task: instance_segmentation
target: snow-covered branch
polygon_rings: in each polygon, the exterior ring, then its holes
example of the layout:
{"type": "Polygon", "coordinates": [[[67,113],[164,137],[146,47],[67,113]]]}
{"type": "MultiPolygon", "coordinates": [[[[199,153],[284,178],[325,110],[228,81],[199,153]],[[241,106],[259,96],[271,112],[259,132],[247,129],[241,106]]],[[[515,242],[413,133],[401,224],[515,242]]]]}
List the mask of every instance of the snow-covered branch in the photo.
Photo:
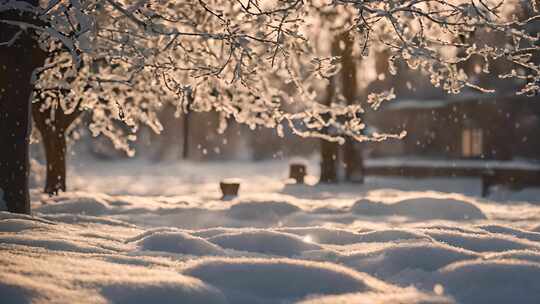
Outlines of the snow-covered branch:
{"type": "MultiPolygon", "coordinates": [[[[145,0],[131,2],[120,0],[63,0],[45,1],[41,7],[34,7],[24,2],[0,0],[0,22],[20,28],[2,44],[12,44],[22,30],[32,30],[39,36],[43,46],[53,53],[70,54],[72,67],[64,65],[42,74],[40,86],[44,88],[60,81],[71,90],[65,98],[84,99],[80,106],[93,113],[94,121],[90,127],[93,132],[119,136],[114,130],[115,120],[124,121],[134,132],[141,123],[150,125],[156,132],[162,129],[155,115],[163,103],[174,103],[180,111],[220,111],[223,118],[232,117],[251,126],[282,128],[284,124],[294,126],[293,131],[302,136],[314,136],[341,142],[344,136],[360,140],[387,138],[388,134],[368,139],[362,132],[363,126],[358,107],[370,105],[374,109],[394,95],[376,92],[356,106],[345,105],[337,95],[331,106],[321,106],[321,89],[340,71],[340,60],[321,45],[333,37],[347,32],[352,40],[352,51],[358,59],[371,60],[374,53],[388,51],[390,73],[398,73],[398,65],[403,64],[428,74],[433,85],[454,94],[467,87],[487,93],[495,90],[496,86],[478,80],[478,74],[493,75],[509,83],[508,87],[520,94],[538,94],[540,79],[538,33],[539,16],[534,1],[454,0],[450,1],[426,0],[383,1],[341,0],[291,0],[257,1],[190,0],[184,1],[145,0]],[[8,11],[17,11],[34,16],[35,22],[16,18],[8,11]],[[193,92],[193,102],[186,106],[186,92],[193,92]],[[325,131],[330,126],[337,131],[331,134],[325,131]]],[[[124,137],[119,146],[128,147],[124,137]]],[[[59,59],[53,55],[50,62],[59,59]]]]}

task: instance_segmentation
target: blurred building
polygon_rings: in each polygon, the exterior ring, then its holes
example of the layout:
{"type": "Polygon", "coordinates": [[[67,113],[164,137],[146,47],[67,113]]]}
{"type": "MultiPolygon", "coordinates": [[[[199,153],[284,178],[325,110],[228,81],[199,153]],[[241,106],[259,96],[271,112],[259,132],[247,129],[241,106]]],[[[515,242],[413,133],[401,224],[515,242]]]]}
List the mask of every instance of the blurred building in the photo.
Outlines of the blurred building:
{"type": "Polygon", "coordinates": [[[378,111],[368,113],[365,118],[369,125],[386,132],[397,132],[404,130],[409,134],[402,140],[390,140],[385,142],[372,144],[370,148],[372,157],[396,156],[416,156],[433,158],[460,159],[478,159],[509,160],[519,158],[540,159],[540,138],[537,134],[540,129],[540,105],[537,98],[521,97],[513,95],[509,96],[463,94],[445,98],[424,100],[416,99],[401,99],[389,102],[378,111]]]}

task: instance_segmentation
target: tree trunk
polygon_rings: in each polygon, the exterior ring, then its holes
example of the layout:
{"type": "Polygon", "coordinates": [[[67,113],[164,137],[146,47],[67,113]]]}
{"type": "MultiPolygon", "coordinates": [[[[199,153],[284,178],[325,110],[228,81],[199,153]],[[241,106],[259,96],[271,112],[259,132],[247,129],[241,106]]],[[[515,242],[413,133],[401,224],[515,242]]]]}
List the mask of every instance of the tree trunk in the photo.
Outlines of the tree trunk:
{"type": "Polygon", "coordinates": [[[45,136],[42,135],[45,149],[46,159],[46,182],[44,192],[50,195],[57,195],[61,191],[66,191],[66,145],[65,130],[60,130],[56,132],[52,131],[48,132],[44,132],[45,136]]]}
{"type": "Polygon", "coordinates": [[[349,182],[351,181],[356,169],[355,153],[354,144],[351,139],[347,138],[347,139],[343,147],[343,161],[345,165],[345,180],[349,182]]]}
{"type": "MultiPolygon", "coordinates": [[[[46,157],[46,182],[44,192],[50,195],[56,195],[61,191],[66,191],[66,155],[67,151],[66,138],[66,132],[74,121],[82,114],[82,110],[77,106],[74,111],[69,114],[65,114],[61,109],[54,109],[48,108],[42,110],[39,95],[36,100],[39,101],[32,104],[32,112],[35,125],[40,133],[46,157]],[[50,115],[53,110],[55,115],[50,115]],[[50,119],[54,116],[54,120],[50,119]]],[[[58,98],[62,98],[59,94],[58,98]]]]}
{"type": "Polygon", "coordinates": [[[336,166],[338,144],[334,142],[330,142],[325,140],[321,140],[321,162],[320,183],[337,183],[337,164],[336,166]]]}
{"type": "MultiPolygon", "coordinates": [[[[341,58],[342,64],[341,77],[343,89],[342,88],[343,94],[348,105],[351,105],[355,103],[357,95],[357,73],[355,61],[353,57],[353,40],[347,32],[339,36],[342,43],[343,41],[344,48],[341,52],[341,58]]],[[[364,171],[363,164],[362,153],[361,148],[356,145],[354,139],[350,138],[347,138],[343,148],[343,162],[345,166],[345,180],[349,182],[357,182],[362,183],[364,171]]]]}
{"type": "MultiPolygon", "coordinates": [[[[330,142],[321,138],[320,145],[321,156],[320,171],[320,177],[319,182],[324,183],[335,183],[338,181],[337,168],[338,144],[334,142],[330,142]]],[[[327,88],[326,106],[331,104],[335,94],[336,88],[335,78],[332,78],[327,88]]],[[[330,128],[326,128],[322,131],[327,134],[331,132],[330,128]]]]}
{"type": "MultiPolygon", "coordinates": [[[[357,151],[354,145],[354,140],[348,137],[343,148],[343,159],[337,159],[339,146],[335,143],[330,143],[325,141],[321,141],[321,173],[320,182],[338,182],[337,163],[344,164],[345,170],[345,180],[350,181],[363,182],[363,162],[361,158],[361,151],[357,151]]],[[[331,80],[327,90],[328,94],[326,104],[330,105],[336,93],[338,85],[336,81],[340,81],[343,95],[348,105],[354,104],[356,100],[357,75],[356,66],[352,50],[354,42],[347,31],[336,36],[332,44],[332,55],[341,57],[342,68],[338,77],[334,76],[331,80]]]]}
{"type": "Polygon", "coordinates": [[[184,114],[183,121],[183,141],[182,154],[182,158],[183,160],[187,160],[189,156],[189,128],[190,122],[189,124],[190,116],[190,112],[188,112],[184,114]]]}
{"type": "Polygon", "coordinates": [[[30,214],[30,202],[28,190],[29,156],[30,114],[30,97],[32,90],[30,79],[33,68],[25,64],[23,56],[2,49],[0,56],[0,66],[2,70],[0,74],[0,141],[1,145],[0,154],[0,186],[9,212],[30,214]]]}
{"type": "MultiPolygon", "coordinates": [[[[6,203],[9,212],[31,214],[30,201],[28,189],[29,158],[30,114],[30,103],[33,87],[30,82],[32,73],[34,69],[43,65],[46,54],[37,47],[35,42],[27,33],[23,33],[13,44],[0,46],[0,141],[1,145],[0,152],[0,187],[3,193],[3,199],[6,203]]],[[[0,24],[0,42],[6,42],[11,40],[18,29],[12,26],[0,24]]],[[[8,12],[4,14],[9,18],[22,18],[18,12],[8,12]]],[[[34,4],[38,1],[26,1],[34,4]]]]}
{"type": "Polygon", "coordinates": [[[345,166],[345,178],[347,182],[364,183],[364,165],[363,161],[362,152],[355,144],[351,139],[347,139],[344,145],[343,150],[344,148],[343,154],[345,166]]]}

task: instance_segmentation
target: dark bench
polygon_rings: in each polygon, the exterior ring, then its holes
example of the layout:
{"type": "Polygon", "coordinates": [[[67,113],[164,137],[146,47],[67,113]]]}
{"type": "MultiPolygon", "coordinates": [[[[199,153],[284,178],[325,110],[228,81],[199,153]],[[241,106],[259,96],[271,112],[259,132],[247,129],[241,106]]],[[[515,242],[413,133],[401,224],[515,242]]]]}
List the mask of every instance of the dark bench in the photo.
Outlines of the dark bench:
{"type": "Polygon", "coordinates": [[[492,168],[487,168],[480,166],[463,167],[443,165],[436,165],[432,166],[424,165],[384,165],[379,164],[375,165],[369,165],[365,167],[365,176],[390,176],[420,178],[441,177],[474,177],[481,178],[482,184],[482,197],[488,196],[490,187],[496,185],[506,186],[516,190],[528,187],[540,187],[540,167],[532,165],[530,169],[526,168],[514,168],[507,166],[492,166],[492,168]]]}
{"type": "Polygon", "coordinates": [[[519,190],[528,187],[536,187],[540,186],[540,170],[516,169],[508,169],[496,169],[484,171],[481,176],[482,182],[482,196],[484,197],[489,194],[489,189],[491,186],[498,185],[506,186],[514,190],[519,190]]]}

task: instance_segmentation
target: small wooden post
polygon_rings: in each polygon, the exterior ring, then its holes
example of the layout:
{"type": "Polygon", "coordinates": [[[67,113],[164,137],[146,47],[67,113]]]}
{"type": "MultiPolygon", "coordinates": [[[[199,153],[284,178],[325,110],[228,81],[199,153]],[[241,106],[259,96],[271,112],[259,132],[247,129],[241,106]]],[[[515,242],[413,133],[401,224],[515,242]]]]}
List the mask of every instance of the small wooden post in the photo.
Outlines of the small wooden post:
{"type": "Polygon", "coordinates": [[[297,184],[303,184],[304,182],[304,178],[307,172],[306,167],[304,164],[297,163],[293,163],[291,164],[290,165],[290,172],[289,177],[295,180],[297,184]]]}
{"type": "Polygon", "coordinates": [[[222,195],[222,200],[228,200],[238,196],[239,186],[240,188],[240,182],[237,180],[222,180],[220,183],[220,187],[223,197],[222,195]]]}

